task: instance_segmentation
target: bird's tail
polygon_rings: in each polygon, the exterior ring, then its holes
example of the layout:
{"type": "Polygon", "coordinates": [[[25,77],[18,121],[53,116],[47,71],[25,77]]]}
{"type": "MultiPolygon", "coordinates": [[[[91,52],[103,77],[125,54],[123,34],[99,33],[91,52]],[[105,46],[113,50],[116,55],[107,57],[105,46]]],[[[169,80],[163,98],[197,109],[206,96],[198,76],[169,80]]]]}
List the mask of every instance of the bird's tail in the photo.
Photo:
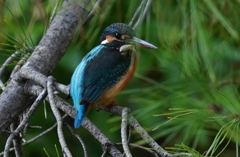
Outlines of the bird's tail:
{"type": "Polygon", "coordinates": [[[75,118],[74,125],[75,128],[79,128],[81,126],[85,116],[87,112],[88,108],[89,105],[87,104],[79,105],[79,103],[76,107],[75,105],[76,109],[76,114],[75,118]]]}

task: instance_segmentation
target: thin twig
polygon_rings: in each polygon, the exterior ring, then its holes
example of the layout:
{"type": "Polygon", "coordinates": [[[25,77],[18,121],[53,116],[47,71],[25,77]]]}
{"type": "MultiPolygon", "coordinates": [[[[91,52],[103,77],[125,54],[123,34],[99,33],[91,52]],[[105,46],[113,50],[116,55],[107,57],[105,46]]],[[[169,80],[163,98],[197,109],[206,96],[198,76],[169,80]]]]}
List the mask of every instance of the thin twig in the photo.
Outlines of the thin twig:
{"type": "Polygon", "coordinates": [[[28,121],[31,116],[34,112],[45,97],[46,97],[47,93],[46,89],[45,88],[37,98],[33,104],[28,111],[26,115],[15,131],[14,130],[8,138],[5,146],[4,155],[4,157],[8,157],[9,150],[13,139],[20,133],[28,121]]]}
{"type": "Polygon", "coordinates": [[[94,3],[96,4],[92,7],[92,9],[88,15],[87,16],[85,20],[82,25],[84,26],[93,16],[95,13],[99,12],[100,9],[101,11],[101,7],[100,7],[104,1],[107,1],[105,0],[98,0],[94,3]]]}
{"type": "Polygon", "coordinates": [[[127,131],[129,132],[128,135],[128,143],[130,143],[132,131],[132,129],[131,125],[128,125],[129,130],[127,131]]]}
{"type": "Polygon", "coordinates": [[[3,64],[0,68],[0,87],[3,91],[5,88],[4,84],[1,79],[3,74],[4,74],[6,70],[8,67],[8,65],[12,63],[15,59],[15,58],[21,54],[19,51],[17,51],[11,55],[3,64]]]}
{"type": "Polygon", "coordinates": [[[128,25],[132,27],[133,23],[140,12],[141,9],[143,5],[146,0],[142,0],[141,4],[140,4],[135,13],[128,25]]]}
{"type": "Polygon", "coordinates": [[[152,2],[152,0],[148,0],[146,4],[146,6],[144,10],[143,14],[141,14],[138,20],[133,27],[134,31],[136,29],[138,25],[142,22],[146,15],[149,9],[152,2]]]}
{"type": "Polygon", "coordinates": [[[27,47],[26,47],[22,49],[19,51],[25,52],[20,54],[22,55],[20,60],[19,60],[17,64],[14,68],[11,73],[10,78],[14,77],[13,76],[21,67],[26,61],[29,57],[31,53],[30,52],[33,52],[34,49],[30,47],[31,48],[27,47]],[[27,52],[28,50],[29,52],[27,52]]]}
{"type": "Polygon", "coordinates": [[[104,150],[101,156],[102,157],[106,157],[108,150],[107,152],[108,149],[107,148],[105,149],[104,150]]]}
{"type": "Polygon", "coordinates": [[[86,129],[92,134],[94,138],[98,140],[102,145],[107,145],[107,147],[108,153],[115,157],[121,157],[122,155],[122,153],[115,147],[113,142],[104,134],[88,119],[87,120],[86,116],[83,122],[82,126],[86,129]]]}
{"type": "Polygon", "coordinates": [[[51,108],[54,115],[56,119],[57,123],[57,132],[59,140],[59,142],[62,148],[63,153],[68,157],[72,157],[72,155],[66,143],[63,132],[62,128],[63,124],[62,119],[60,113],[57,108],[55,104],[55,100],[53,92],[53,78],[54,77],[50,76],[49,75],[47,83],[48,95],[51,108]]]}
{"type": "Polygon", "coordinates": [[[133,116],[131,116],[133,115],[129,116],[129,121],[131,125],[135,130],[148,144],[148,145],[154,149],[155,149],[155,150],[159,155],[164,156],[168,155],[169,153],[166,151],[153,140],[149,135],[141,126],[133,116]]]}
{"type": "MultiPolygon", "coordinates": [[[[148,145],[152,148],[160,155],[164,157],[172,157],[187,156],[193,156],[192,154],[188,153],[179,153],[173,154],[169,153],[165,150],[154,140],[152,138],[141,126],[135,118],[131,115],[129,115],[129,122],[133,129],[141,136],[143,140],[145,140],[148,145]]],[[[100,106],[101,109],[112,113],[113,114],[120,116],[122,115],[122,112],[125,107],[117,106],[110,106],[107,108],[102,107],[100,106]]]]}
{"type": "MultiPolygon", "coordinates": [[[[55,123],[55,124],[46,130],[34,137],[32,139],[28,140],[22,144],[24,146],[33,142],[47,133],[54,129],[57,125],[57,123],[55,123]]],[[[12,149],[11,147],[9,151],[13,151],[14,150],[13,146],[12,149]]],[[[5,153],[3,152],[1,152],[0,155],[1,156],[5,153]]],[[[63,118],[64,120],[64,115],[63,118]]]]}
{"type": "Polygon", "coordinates": [[[127,108],[123,108],[122,112],[122,116],[121,131],[121,136],[123,145],[123,149],[127,157],[132,157],[131,153],[129,149],[128,142],[127,132],[128,118],[129,109],[127,108]]]}
{"type": "MultiPolygon", "coordinates": [[[[54,124],[54,125],[49,128],[38,135],[27,141],[22,144],[25,145],[26,145],[36,140],[44,135],[54,129],[57,125],[57,123],[54,124]]],[[[62,118],[63,119],[65,119],[67,117],[66,113],[62,118]]]]}
{"type": "Polygon", "coordinates": [[[42,126],[31,126],[27,123],[24,128],[23,133],[24,134],[26,134],[28,128],[29,129],[42,129],[42,126]]]}
{"type": "Polygon", "coordinates": [[[20,60],[14,68],[11,73],[10,78],[10,79],[13,78],[14,74],[18,71],[26,60],[28,58],[24,57],[21,59],[20,60]]]}
{"type": "MultiPolygon", "coordinates": [[[[113,156],[114,157],[121,157],[122,155],[122,153],[115,147],[113,142],[104,134],[86,117],[85,118],[83,122],[82,126],[92,134],[94,138],[95,138],[103,145],[108,145],[107,149],[109,154],[113,156]]],[[[62,99],[60,97],[56,96],[55,102],[56,100],[56,106],[64,112],[73,118],[75,118],[75,112],[74,107],[66,102],[62,99]]]]}
{"type": "MultiPolygon", "coordinates": [[[[159,157],[157,153],[149,148],[138,145],[133,143],[129,143],[130,146],[138,148],[148,152],[154,155],[154,157],[159,157]]],[[[114,145],[124,145],[121,143],[117,143],[114,145]]]]}
{"type": "MultiPolygon", "coordinates": [[[[140,125],[134,117],[130,115],[129,120],[130,123],[133,129],[146,141],[148,145],[152,148],[160,155],[164,157],[172,157],[189,156],[193,156],[192,154],[188,153],[179,153],[173,154],[169,153],[160,146],[159,146],[157,142],[153,140],[150,136],[140,125]]],[[[113,156],[117,156],[120,157],[123,155],[106,136],[86,117],[83,122],[83,127],[87,130],[103,145],[109,144],[107,148],[109,151],[107,152],[113,156]]],[[[73,106],[69,104],[59,97],[55,95],[55,98],[56,106],[64,112],[73,118],[75,117],[75,111],[73,106]]],[[[120,106],[109,106],[108,108],[102,107],[100,105],[100,109],[104,110],[113,114],[120,116],[122,115],[122,111],[124,108],[120,106]]],[[[38,88],[31,86],[29,86],[27,91],[33,94],[38,94],[40,90],[43,88],[38,86],[38,88]]],[[[67,90],[70,87],[66,86],[67,90]]]]}
{"type": "Polygon", "coordinates": [[[63,84],[57,83],[55,81],[54,86],[56,89],[58,91],[67,95],[69,95],[69,86],[67,86],[63,84]]]}
{"type": "MultiPolygon", "coordinates": [[[[22,143],[22,139],[20,133],[13,139],[13,143],[15,154],[16,157],[21,157],[25,156],[23,154],[22,143]]],[[[17,119],[10,125],[10,129],[12,133],[17,127],[18,123],[18,119],[17,119]]]]}
{"type": "Polygon", "coordinates": [[[154,149],[158,154],[164,157],[179,157],[184,155],[185,156],[193,156],[192,154],[188,153],[179,153],[173,154],[169,153],[165,150],[154,140],[152,138],[141,126],[135,118],[131,115],[129,115],[129,121],[131,125],[142,138],[146,141],[148,145],[154,149]]]}
{"type": "Polygon", "coordinates": [[[154,157],[159,157],[157,153],[149,148],[145,147],[132,143],[128,144],[133,147],[134,147],[145,150],[146,151],[154,155],[154,157]]]}
{"type": "MultiPolygon", "coordinates": [[[[113,142],[105,135],[90,121],[89,121],[87,117],[86,117],[83,122],[82,126],[87,130],[103,145],[107,145],[108,147],[107,146],[108,153],[115,157],[121,157],[122,155],[122,153],[115,147],[113,142]]],[[[75,110],[73,106],[69,104],[61,98],[55,95],[55,102],[57,107],[67,114],[73,118],[75,118],[75,110]]],[[[25,89],[28,93],[29,94],[38,95],[42,88],[41,86],[35,85],[36,86],[31,85],[27,86],[26,84],[25,89]]],[[[69,86],[65,86],[67,92],[68,90],[69,92],[69,86]]],[[[51,100],[47,98],[47,102],[51,100]]],[[[56,84],[55,82],[54,85],[56,84]]],[[[62,86],[64,86],[63,84],[62,86]]]]}
{"type": "Polygon", "coordinates": [[[73,135],[78,139],[82,146],[84,153],[84,157],[88,157],[88,155],[86,147],[81,137],[75,132],[71,126],[66,123],[64,123],[68,128],[72,134],[73,135]]]}
{"type": "Polygon", "coordinates": [[[50,17],[49,22],[50,24],[52,22],[54,17],[55,17],[57,8],[58,8],[59,4],[59,0],[58,0],[54,8],[50,17]]]}
{"type": "Polygon", "coordinates": [[[9,64],[10,64],[16,59],[14,58],[18,56],[22,53],[18,51],[17,51],[11,55],[3,64],[0,69],[0,79],[6,70],[9,64]]]}

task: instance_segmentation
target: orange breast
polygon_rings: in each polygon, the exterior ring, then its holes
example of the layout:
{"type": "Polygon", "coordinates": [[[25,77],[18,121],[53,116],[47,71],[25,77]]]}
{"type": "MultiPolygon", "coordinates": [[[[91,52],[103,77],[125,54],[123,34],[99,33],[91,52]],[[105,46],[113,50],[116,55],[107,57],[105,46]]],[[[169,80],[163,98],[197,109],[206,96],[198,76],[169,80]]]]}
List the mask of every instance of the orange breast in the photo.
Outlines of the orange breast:
{"type": "Polygon", "coordinates": [[[127,75],[122,76],[119,82],[114,86],[105,92],[99,101],[91,105],[96,105],[107,106],[116,98],[120,91],[121,91],[125,88],[132,78],[136,69],[137,65],[137,53],[134,49],[134,51],[132,51],[131,62],[130,66],[126,74],[127,75]]]}

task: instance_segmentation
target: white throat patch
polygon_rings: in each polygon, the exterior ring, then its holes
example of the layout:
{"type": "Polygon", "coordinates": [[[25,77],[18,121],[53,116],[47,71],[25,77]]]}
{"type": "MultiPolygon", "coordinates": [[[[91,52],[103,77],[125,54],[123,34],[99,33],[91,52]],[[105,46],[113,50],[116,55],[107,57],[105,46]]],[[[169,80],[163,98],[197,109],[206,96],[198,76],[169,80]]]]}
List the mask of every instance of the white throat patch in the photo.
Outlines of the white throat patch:
{"type": "Polygon", "coordinates": [[[110,42],[106,39],[102,41],[101,44],[103,44],[103,45],[108,43],[110,42]]]}
{"type": "Polygon", "coordinates": [[[130,45],[125,45],[121,46],[119,50],[120,52],[125,51],[129,51],[127,50],[134,51],[135,51],[134,45],[132,45],[128,44],[130,45]]]}

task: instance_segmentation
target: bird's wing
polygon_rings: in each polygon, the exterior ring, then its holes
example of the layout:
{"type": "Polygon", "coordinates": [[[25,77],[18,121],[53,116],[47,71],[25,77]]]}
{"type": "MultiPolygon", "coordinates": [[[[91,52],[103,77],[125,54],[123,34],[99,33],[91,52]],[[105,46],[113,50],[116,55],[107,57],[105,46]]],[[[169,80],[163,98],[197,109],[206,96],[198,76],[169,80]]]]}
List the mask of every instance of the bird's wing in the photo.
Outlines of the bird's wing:
{"type": "Polygon", "coordinates": [[[115,85],[121,78],[121,77],[125,75],[129,67],[131,61],[131,57],[127,55],[122,56],[118,50],[113,50],[110,48],[100,45],[96,47],[85,56],[74,72],[71,79],[70,90],[70,94],[72,98],[77,112],[75,120],[75,128],[80,127],[88,108],[89,104],[98,101],[102,94],[108,89],[115,85]]]}
{"type": "Polygon", "coordinates": [[[118,50],[112,50],[109,48],[100,45],[95,54],[97,53],[97,55],[90,55],[90,57],[85,59],[87,59],[87,63],[85,67],[83,75],[84,75],[84,78],[81,85],[81,88],[83,88],[82,94],[83,102],[88,102],[90,103],[98,101],[102,94],[108,89],[115,85],[121,78],[123,76],[126,74],[128,69],[130,65],[131,57],[129,56],[122,56],[118,50]]]}

